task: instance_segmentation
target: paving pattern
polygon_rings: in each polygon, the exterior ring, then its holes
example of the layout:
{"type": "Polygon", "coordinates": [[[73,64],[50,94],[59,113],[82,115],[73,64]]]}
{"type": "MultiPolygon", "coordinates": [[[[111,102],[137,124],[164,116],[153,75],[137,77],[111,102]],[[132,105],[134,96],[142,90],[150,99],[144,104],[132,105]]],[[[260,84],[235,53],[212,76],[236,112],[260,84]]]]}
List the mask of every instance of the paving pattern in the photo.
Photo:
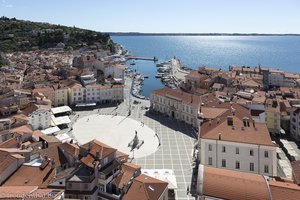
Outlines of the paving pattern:
{"type": "MultiPolygon", "coordinates": [[[[138,164],[144,169],[170,169],[174,170],[178,187],[175,191],[176,200],[189,200],[194,198],[187,194],[187,190],[190,186],[192,174],[192,155],[195,138],[193,127],[182,122],[177,121],[158,113],[150,113],[145,107],[150,107],[150,102],[145,100],[139,100],[129,95],[129,89],[125,89],[125,100],[116,109],[116,105],[104,105],[99,109],[88,111],[84,111],[76,112],[75,114],[79,114],[79,119],[88,116],[95,114],[106,115],[111,115],[114,111],[119,116],[128,116],[129,107],[131,107],[131,113],[130,118],[143,123],[154,131],[159,137],[160,145],[154,153],[148,156],[134,159],[131,162],[138,164]],[[133,104],[134,100],[139,101],[139,104],[133,104]]],[[[69,131],[69,135],[74,138],[71,131],[69,131]]],[[[74,115],[72,119],[76,119],[75,115],[74,115]]]]}
{"type": "Polygon", "coordinates": [[[72,132],[79,144],[85,144],[94,139],[96,139],[125,153],[132,156],[130,157],[139,158],[144,157],[152,154],[156,151],[159,144],[158,138],[156,136],[154,131],[146,125],[140,122],[126,116],[107,115],[93,114],[88,116],[82,117],[73,125],[73,130],[72,132]],[[129,145],[135,137],[135,131],[138,139],[135,144],[129,145]]]}

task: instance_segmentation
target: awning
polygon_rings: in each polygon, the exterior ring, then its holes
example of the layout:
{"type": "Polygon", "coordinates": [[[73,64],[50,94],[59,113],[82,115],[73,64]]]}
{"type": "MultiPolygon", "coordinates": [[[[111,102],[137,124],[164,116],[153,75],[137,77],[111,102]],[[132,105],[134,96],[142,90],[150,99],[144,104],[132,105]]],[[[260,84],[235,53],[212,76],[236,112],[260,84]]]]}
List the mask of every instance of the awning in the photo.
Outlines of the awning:
{"type": "Polygon", "coordinates": [[[47,135],[48,135],[52,134],[61,130],[59,127],[55,126],[53,127],[51,127],[41,131],[43,133],[47,135]]]}
{"type": "Polygon", "coordinates": [[[56,117],[53,115],[51,115],[52,121],[54,126],[58,126],[63,124],[67,124],[71,123],[71,121],[69,117],[68,116],[56,117]]]}
{"type": "Polygon", "coordinates": [[[55,115],[56,114],[68,112],[72,112],[72,109],[68,106],[59,106],[61,107],[57,107],[51,108],[51,112],[55,115]]]}
{"type": "Polygon", "coordinates": [[[177,185],[176,176],[174,174],[173,170],[169,169],[141,169],[142,173],[151,177],[158,179],[162,181],[164,181],[168,183],[168,189],[177,189],[177,185]]]}

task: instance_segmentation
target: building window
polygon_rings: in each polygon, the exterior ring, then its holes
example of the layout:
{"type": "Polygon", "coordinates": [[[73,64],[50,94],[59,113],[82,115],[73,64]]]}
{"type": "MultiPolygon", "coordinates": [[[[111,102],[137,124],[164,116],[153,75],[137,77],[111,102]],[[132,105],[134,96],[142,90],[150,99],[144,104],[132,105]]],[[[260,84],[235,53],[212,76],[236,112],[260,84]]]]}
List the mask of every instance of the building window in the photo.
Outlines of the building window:
{"type": "Polygon", "coordinates": [[[251,148],[250,152],[250,156],[254,156],[254,152],[251,148]]]}
{"type": "Polygon", "coordinates": [[[208,150],[211,151],[212,151],[212,145],[210,143],[208,146],[208,150]]]}
{"type": "Polygon", "coordinates": [[[269,173],[269,166],[268,165],[264,165],[264,173],[269,173]]]}
{"type": "Polygon", "coordinates": [[[99,189],[100,191],[104,191],[104,185],[100,184],[99,185],[99,189]]]}
{"type": "Polygon", "coordinates": [[[226,167],[226,160],[224,159],[222,159],[222,167],[226,167]]]}
{"type": "Polygon", "coordinates": [[[69,189],[72,189],[72,183],[69,183],[68,186],[69,189]]]}
{"type": "Polygon", "coordinates": [[[239,149],[240,148],[236,147],[236,154],[239,154],[239,149]]]}
{"type": "Polygon", "coordinates": [[[264,154],[265,158],[268,158],[268,151],[264,151],[264,154]]]}
{"type": "Polygon", "coordinates": [[[212,157],[209,157],[208,160],[208,165],[213,165],[212,161],[212,157]]]}
{"type": "Polygon", "coordinates": [[[254,171],[254,163],[250,163],[250,171],[254,171]]]}
{"type": "Polygon", "coordinates": [[[226,152],[226,147],[224,146],[222,146],[222,152],[226,152]]]}
{"type": "Polygon", "coordinates": [[[236,161],[236,169],[240,169],[240,162],[238,161],[236,161]]]}

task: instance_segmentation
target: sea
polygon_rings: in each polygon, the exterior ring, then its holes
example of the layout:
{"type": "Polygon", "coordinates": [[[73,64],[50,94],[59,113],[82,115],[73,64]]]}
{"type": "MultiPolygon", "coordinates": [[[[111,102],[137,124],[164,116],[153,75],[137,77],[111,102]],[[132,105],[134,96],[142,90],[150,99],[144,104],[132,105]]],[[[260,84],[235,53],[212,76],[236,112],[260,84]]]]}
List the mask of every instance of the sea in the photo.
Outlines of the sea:
{"type": "MultiPolygon", "coordinates": [[[[227,71],[230,65],[247,66],[257,66],[281,69],[290,72],[300,73],[300,36],[112,36],[113,41],[121,45],[130,51],[136,56],[153,58],[155,56],[160,62],[169,60],[175,56],[180,59],[184,65],[194,69],[198,68],[199,66],[216,67],[227,71]]],[[[143,74],[150,77],[145,80],[142,93],[144,96],[149,97],[152,90],[158,89],[164,87],[160,80],[155,78],[156,70],[156,64],[152,61],[144,61],[138,60],[134,66],[130,66],[129,60],[126,65],[143,74]]]]}

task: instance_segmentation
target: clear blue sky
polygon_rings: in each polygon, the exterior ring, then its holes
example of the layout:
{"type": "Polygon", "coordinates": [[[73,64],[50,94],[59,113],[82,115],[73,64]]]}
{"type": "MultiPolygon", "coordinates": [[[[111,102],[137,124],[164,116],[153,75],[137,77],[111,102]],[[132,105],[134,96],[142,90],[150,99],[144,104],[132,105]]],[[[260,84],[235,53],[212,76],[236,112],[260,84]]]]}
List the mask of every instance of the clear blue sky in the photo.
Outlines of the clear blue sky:
{"type": "Polygon", "coordinates": [[[13,17],[35,21],[39,21],[72,26],[108,32],[153,32],[196,33],[236,33],[300,33],[300,0],[46,0],[1,0],[0,14],[9,17],[13,17]]]}

